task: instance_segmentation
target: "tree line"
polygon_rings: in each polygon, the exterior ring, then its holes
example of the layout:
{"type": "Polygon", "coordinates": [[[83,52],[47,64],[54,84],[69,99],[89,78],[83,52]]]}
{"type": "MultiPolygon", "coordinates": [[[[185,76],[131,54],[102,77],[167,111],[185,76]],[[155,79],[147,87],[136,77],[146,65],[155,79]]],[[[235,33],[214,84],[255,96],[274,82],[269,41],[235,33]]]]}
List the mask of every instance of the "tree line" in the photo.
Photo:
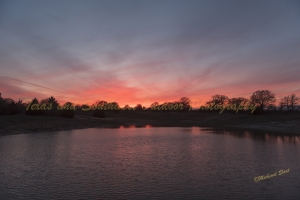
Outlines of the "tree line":
{"type": "MultiPolygon", "coordinates": [[[[192,108],[191,103],[191,99],[187,97],[182,97],[177,101],[169,102],[165,102],[161,104],[157,102],[152,103],[148,108],[140,104],[133,107],[126,105],[121,108],[117,102],[96,101],[93,105],[83,104],[79,104],[75,105],[71,102],[67,102],[61,106],[53,96],[39,101],[36,97],[29,103],[25,103],[21,100],[15,101],[10,98],[3,98],[0,92],[0,115],[13,115],[23,113],[27,115],[46,115],[55,116],[60,115],[64,117],[73,118],[74,116],[74,110],[78,109],[85,110],[94,110],[93,117],[105,117],[105,110],[114,110],[115,112],[124,111],[129,111],[133,112],[138,111],[167,112],[176,111],[180,112],[191,111],[199,111],[202,109],[192,108]],[[44,107],[44,109],[40,109],[44,104],[52,107],[44,107]],[[41,107],[34,106],[39,104],[41,107]],[[99,107],[104,109],[97,109],[99,107]]],[[[240,105],[250,103],[257,106],[256,112],[253,114],[258,114],[267,111],[289,111],[291,112],[300,111],[300,98],[293,94],[284,97],[282,97],[276,107],[276,98],[274,93],[268,90],[260,90],[253,92],[250,98],[239,97],[235,98],[229,98],[229,96],[217,94],[212,96],[210,100],[205,103],[206,106],[221,105],[233,104],[240,105]]]]}
{"type": "Polygon", "coordinates": [[[263,112],[268,110],[271,111],[300,111],[300,98],[293,94],[284,97],[280,99],[278,106],[275,105],[276,101],[277,101],[274,93],[268,90],[259,90],[254,92],[253,92],[249,99],[243,97],[231,98],[225,95],[217,95],[219,94],[212,96],[212,97],[210,101],[206,102],[206,104],[217,104],[221,105],[226,104],[244,104],[248,103],[253,104],[257,106],[257,112],[263,112]]]}

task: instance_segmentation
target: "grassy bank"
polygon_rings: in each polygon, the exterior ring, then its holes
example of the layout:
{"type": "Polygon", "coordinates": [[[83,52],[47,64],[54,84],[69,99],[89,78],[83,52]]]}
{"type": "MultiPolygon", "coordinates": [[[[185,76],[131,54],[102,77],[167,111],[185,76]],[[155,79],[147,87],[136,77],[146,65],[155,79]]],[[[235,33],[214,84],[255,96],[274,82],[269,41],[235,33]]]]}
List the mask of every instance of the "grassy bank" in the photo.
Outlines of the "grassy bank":
{"type": "Polygon", "coordinates": [[[258,115],[252,115],[248,113],[226,113],[222,114],[216,113],[210,113],[188,112],[181,113],[175,112],[144,112],[121,112],[117,113],[111,112],[106,112],[106,118],[94,118],[91,113],[87,112],[77,113],[73,119],[59,117],[43,116],[29,116],[22,114],[23,115],[0,116],[0,135],[5,135],[23,133],[42,132],[90,128],[117,128],[121,126],[126,127],[134,126],[139,127],[143,127],[148,125],[156,127],[190,127],[194,126],[226,129],[235,128],[249,130],[265,131],[269,133],[276,133],[294,135],[300,135],[300,113],[278,113],[258,115]]]}

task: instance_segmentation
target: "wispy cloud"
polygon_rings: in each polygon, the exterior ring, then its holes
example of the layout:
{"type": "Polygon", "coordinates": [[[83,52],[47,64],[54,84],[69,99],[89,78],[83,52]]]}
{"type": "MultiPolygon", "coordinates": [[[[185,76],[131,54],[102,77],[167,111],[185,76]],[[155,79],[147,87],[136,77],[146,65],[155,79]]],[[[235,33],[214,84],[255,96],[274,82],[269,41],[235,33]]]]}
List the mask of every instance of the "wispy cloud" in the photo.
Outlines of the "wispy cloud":
{"type": "Polygon", "coordinates": [[[51,94],[63,101],[72,100],[80,102],[104,99],[113,99],[123,104],[141,103],[147,101],[160,101],[177,100],[184,95],[194,99],[206,99],[217,93],[234,97],[242,95],[248,97],[256,90],[265,88],[273,91],[279,96],[299,92],[300,50],[299,2],[251,1],[247,2],[235,1],[142,1],[119,2],[115,1],[52,1],[44,2],[43,1],[1,1],[0,24],[0,89],[4,95],[16,98],[38,97],[42,98],[51,94]]]}

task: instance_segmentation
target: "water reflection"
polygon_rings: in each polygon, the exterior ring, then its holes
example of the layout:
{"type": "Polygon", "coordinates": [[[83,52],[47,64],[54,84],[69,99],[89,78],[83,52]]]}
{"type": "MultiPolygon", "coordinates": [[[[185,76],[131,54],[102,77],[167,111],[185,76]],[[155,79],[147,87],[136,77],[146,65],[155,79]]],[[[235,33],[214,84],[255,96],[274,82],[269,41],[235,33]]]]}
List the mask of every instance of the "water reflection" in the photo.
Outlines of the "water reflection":
{"type": "Polygon", "coordinates": [[[88,129],[47,133],[6,136],[0,137],[0,197],[5,199],[145,199],[159,198],[164,199],[251,199],[260,197],[264,199],[271,197],[275,199],[294,199],[300,195],[299,188],[300,175],[299,166],[300,146],[294,144],[299,144],[299,137],[276,135],[237,130],[204,129],[199,127],[183,128],[139,128],[130,126],[116,129],[88,129]],[[291,169],[289,173],[281,176],[256,183],[252,181],[254,177],[288,168],[291,169]]]}
{"type": "Polygon", "coordinates": [[[146,125],[122,125],[118,128],[120,129],[129,128],[151,128],[152,126],[148,124],[146,125]]]}
{"type": "Polygon", "coordinates": [[[288,143],[299,144],[300,142],[300,136],[290,135],[286,135],[273,133],[269,133],[265,131],[245,131],[238,129],[230,129],[230,131],[227,129],[203,129],[212,133],[219,134],[231,135],[236,137],[247,138],[256,140],[260,140],[268,142],[288,143]]]}

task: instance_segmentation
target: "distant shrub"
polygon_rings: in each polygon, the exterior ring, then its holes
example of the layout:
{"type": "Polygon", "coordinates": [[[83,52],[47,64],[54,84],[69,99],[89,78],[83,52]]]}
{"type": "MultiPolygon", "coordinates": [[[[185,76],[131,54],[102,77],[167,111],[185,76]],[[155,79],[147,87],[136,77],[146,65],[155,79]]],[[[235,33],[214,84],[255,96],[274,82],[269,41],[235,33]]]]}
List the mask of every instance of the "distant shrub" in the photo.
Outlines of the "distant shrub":
{"type": "Polygon", "coordinates": [[[104,118],[105,118],[105,113],[101,110],[95,110],[94,114],[93,112],[93,117],[104,118]]]}

